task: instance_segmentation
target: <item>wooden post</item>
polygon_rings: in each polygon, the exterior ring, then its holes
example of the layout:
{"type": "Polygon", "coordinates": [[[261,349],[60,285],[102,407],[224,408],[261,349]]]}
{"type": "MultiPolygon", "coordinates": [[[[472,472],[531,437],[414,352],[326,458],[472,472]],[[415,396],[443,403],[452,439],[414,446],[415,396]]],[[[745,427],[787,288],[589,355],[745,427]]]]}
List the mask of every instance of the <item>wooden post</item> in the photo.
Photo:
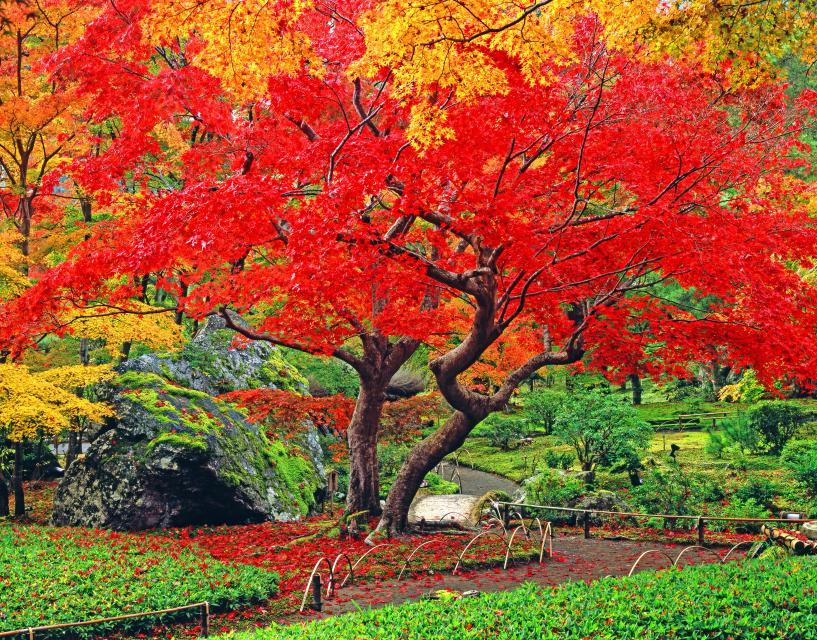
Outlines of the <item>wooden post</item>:
{"type": "Polygon", "coordinates": [[[703,547],[705,543],[705,520],[700,516],[697,520],[697,524],[698,544],[703,547]]]}
{"type": "Polygon", "coordinates": [[[590,539],[590,512],[584,511],[584,539],[590,539]]]}
{"type": "Polygon", "coordinates": [[[502,508],[502,518],[504,527],[506,528],[510,525],[509,508],[509,504],[505,503],[502,508]]]}
{"type": "Polygon", "coordinates": [[[316,573],[312,578],[312,603],[310,604],[310,608],[318,612],[322,611],[321,590],[321,581],[320,574],[316,573]]]}
{"type": "Polygon", "coordinates": [[[210,618],[209,602],[204,602],[201,607],[200,618],[200,629],[201,627],[200,636],[203,637],[209,637],[209,616],[210,618]]]}

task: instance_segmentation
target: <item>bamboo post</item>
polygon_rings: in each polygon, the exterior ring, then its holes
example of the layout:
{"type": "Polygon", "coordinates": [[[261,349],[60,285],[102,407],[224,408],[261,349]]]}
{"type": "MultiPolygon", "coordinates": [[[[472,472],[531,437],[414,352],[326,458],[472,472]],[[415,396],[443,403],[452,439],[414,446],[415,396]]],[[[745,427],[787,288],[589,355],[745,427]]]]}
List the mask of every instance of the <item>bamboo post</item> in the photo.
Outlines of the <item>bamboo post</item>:
{"type": "Polygon", "coordinates": [[[201,607],[200,618],[200,625],[201,629],[200,633],[201,637],[209,637],[209,616],[210,618],[209,602],[204,602],[201,607]]]}
{"type": "Polygon", "coordinates": [[[703,547],[705,543],[705,520],[700,516],[697,520],[697,526],[698,544],[703,547]]]}
{"type": "Polygon", "coordinates": [[[320,574],[317,573],[312,576],[312,603],[310,604],[310,608],[318,612],[322,611],[321,590],[321,581],[320,574]]]}
{"type": "Polygon", "coordinates": [[[584,510],[584,538],[589,540],[591,536],[590,533],[590,512],[584,510]]]}

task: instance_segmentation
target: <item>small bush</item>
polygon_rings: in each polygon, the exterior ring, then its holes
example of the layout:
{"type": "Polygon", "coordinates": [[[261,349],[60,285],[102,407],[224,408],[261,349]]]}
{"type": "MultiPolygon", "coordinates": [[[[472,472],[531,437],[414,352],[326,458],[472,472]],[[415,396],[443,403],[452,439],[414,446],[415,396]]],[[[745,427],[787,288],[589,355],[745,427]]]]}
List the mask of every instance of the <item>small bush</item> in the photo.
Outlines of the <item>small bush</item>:
{"type": "Polygon", "coordinates": [[[508,450],[517,445],[519,440],[527,435],[527,426],[524,420],[518,416],[511,415],[503,413],[497,413],[489,416],[481,425],[480,434],[484,435],[488,440],[489,444],[493,447],[504,450],[508,450]]]}
{"type": "Polygon", "coordinates": [[[736,453],[736,452],[743,453],[757,451],[759,446],[759,437],[757,432],[751,425],[748,416],[744,413],[739,413],[724,420],[722,424],[722,455],[727,452],[736,453]]]}
{"type": "MultiPolygon", "coordinates": [[[[751,498],[744,499],[736,497],[717,508],[708,510],[708,514],[725,517],[736,518],[772,518],[771,512],[761,504],[751,498]]],[[[733,530],[739,533],[760,533],[761,523],[737,523],[726,521],[708,520],[706,524],[707,528],[713,531],[733,530]]]]}
{"type": "Polygon", "coordinates": [[[436,495],[449,495],[459,493],[460,487],[456,482],[446,480],[434,472],[431,472],[426,475],[425,480],[427,484],[427,488],[430,493],[436,495]]]}
{"type": "Polygon", "coordinates": [[[531,430],[540,430],[548,435],[552,433],[558,412],[567,394],[551,389],[543,388],[530,392],[524,399],[523,415],[530,425],[531,430]]]}
{"type": "Polygon", "coordinates": [[[796,480],[803,484],[809,495],[817,497],[817,441],[792,441],[787,444],[782,453],[781,459],[784,465],[789,469],[796,480]]]}
{"type": "Polygon", "coordinates": [[[794,403],[777,400],[760,402],[749,409],[748,414],[749,427],[757,433],[757,441],[753,451],[760,453],[780,454],[787,442],[794,437],[803,421],[804,415],[803,409],[794,403]]]}
{"type": "Polygon", "coordinates": [[[550,449],[545,452],[544,459],[545,463],[549,468],[556,469],[569,470],[573,464],[576,458],[574,452],[560,452],[550,449]]]}
{"type": "Polygon", "coordinates": [[[528,503],[550,506],[570,506],[585,493],[585,485],[575,477],[552,469],[544,469],[524,483],[525,498],[528,503]]]}
{"type": "Polygon", "coordinates": [[[688,515],[700,513],[706,497],[714,497],[704,478],[697,474],[687,472],[679,463],[672,463],[666,469],[658,468],[652,468],[645,474],[642,485],[631,490],[631,498],[635,500],[639,508],[645,512],[675,515],[688,515]]]}
{"type": "Polygon", "coordinates": [[[767,506],[771,505],[780,491],[780,487],[775,483],[767,478],[760,476],[747,478],[747,482],[735,492],[734,497],[739,500],[753,500],[758,504],[767,506]]]}

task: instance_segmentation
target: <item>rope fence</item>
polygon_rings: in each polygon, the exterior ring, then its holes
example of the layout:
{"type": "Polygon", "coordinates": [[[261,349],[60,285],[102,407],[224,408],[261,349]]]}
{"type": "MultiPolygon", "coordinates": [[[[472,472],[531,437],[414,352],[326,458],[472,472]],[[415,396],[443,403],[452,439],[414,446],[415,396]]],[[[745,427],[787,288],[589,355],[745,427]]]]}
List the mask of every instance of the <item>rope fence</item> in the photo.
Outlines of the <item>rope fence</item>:
{"type": "Polygon", "coordinates": [[[711,521],[750,524],[778,523],[799,524],[815,521],[815,518],[749,518],[718,516],[658,514],[635,512],[627,512],[530,504],[513,502],[492,501],[505,526],[510,522],[512,515],[516,515],[522,520],[527,509],[564,512],[569,513],[582,514],[582,521],[585,538],[589,539],[591,535],[591,518],[592,514],[632,518],[662,519],[670,521],[683,520],[695,521],[699,545],[705,545],[705,522],[711,521]]]}
{"type": "Polygon", "coordinates": [[[74,627],[98,625],[110,622],[115,622],[143,617],[158,616],[197,609],[200,611],[200,637],[208,637],[209,631],[210,605],[207,601],[159,610],[127,614],[78,622],[73,622],[22,628],[14,630],[0,632],[0,638],[6,638],[19,636],[34,640],[36,634],[44,631],[65,629],[74,627]]]}

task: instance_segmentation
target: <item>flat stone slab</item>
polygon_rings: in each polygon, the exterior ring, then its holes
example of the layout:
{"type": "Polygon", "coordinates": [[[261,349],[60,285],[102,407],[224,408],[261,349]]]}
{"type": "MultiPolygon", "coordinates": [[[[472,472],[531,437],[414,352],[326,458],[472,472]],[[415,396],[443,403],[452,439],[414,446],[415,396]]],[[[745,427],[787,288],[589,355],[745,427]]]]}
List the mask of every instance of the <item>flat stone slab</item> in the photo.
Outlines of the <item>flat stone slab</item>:
{"type": "Polygon", "coordinates": [[[409,509],[408,520],[410,525],[418,525],[422,522],[427,525],[431,526],[439,524],[457,525],[466,527],[475,525],[474,521],[469,520],[469,515],[480,501],[480,496],[463,494],[453,495],[430,495],[416,498],[409,509]]]}
{"type": "Polygon", "coordinates": [[[807,522],[802,525],[802,531],[809,539],[813,540],[817,540],[817,522],[807,522]]]}

